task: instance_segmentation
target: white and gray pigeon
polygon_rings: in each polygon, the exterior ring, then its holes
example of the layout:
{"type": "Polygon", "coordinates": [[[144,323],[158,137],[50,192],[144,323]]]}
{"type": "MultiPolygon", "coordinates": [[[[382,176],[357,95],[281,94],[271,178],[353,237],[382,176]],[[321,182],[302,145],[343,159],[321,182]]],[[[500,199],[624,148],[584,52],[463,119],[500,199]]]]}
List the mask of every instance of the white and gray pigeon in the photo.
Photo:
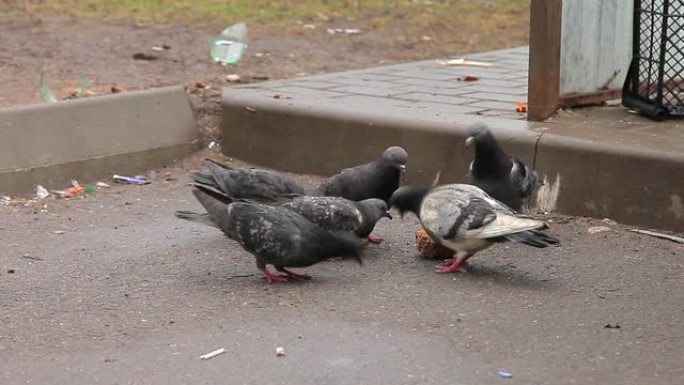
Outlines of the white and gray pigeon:
{"type": "Polygon", "coordinates": [[[339,173],[325,179],[318,188],[321,195],[342,197],[354,201],[358,201],[371,198],[381,199],[387,203],[393,192],[399,187],[401,176],[405,169],[409,154],[401,147],[393,146],[386,149],[378,160],[354,167],[345,169],[339,173]]]}
{"type": "Polygon", "coordinates": [[[419,219],[423,227],[433,240],[456,252],[456,258],[442,266],[438,266],[438,272],[466,271],[467,260],[477,252],[499,242],[511,241],[535,247],[542,248],[559,244],[559,240],[541,231],[547,228],[547,223],[518,214],[504,204],[493,198],[476,186],[464,184],[450,184],[432,188],[402,187],[395,192],[391,199],[391,206],[397,208],[402,215],[408,211],[413,212],[419,219]]]}
{"type": "Polygon", "coordinates": [[[526,165],[516,157],[507,155],[500,147],[493,135],[486,125],[482,123],[477,123],[470,126],[468,130],[469,135],[466,141],[466,145],[475,144],[475,154],[474,159],[470,164],[467,176],[468,183],[480,187],[492,197],[502,202],[514,210],[520,212],[525,201],[529,198],[540,183],[537,173],[526,165]]]}
{"type": "Polygon", "coordinates": [[[206,159],[206,172],[194,173],[191,178],[194,184],[202,185],[207,188],[222,192],[234,199],[252,199],[260,202],[279,201],[285,197],[291,197],[307,194],[307,190],[292,176],[274,171],[259,169],[235,169],[210,159],[206,159]]]}
{"type": "Polygon", "coordinates": [[[291,267],[307,267],[333,256],[353,259],[360,263],[360,240],[349,234],[333,234],[321,228],[295,212],[287,208],[257,203],[237,202],[227,205],[209,192],[193,189],[193,194],[207,211],[208,215],[198,214],[185,211],[177,211],[176,216],[183,219],[208,225],[219,228],[231,239],[235,240],[248,252],[255,256],[257,265],[269,283],[274,282],[285,281],[289,278],[296,279],[310,279],[308,275],[295,273],[286,268],[291,267]],[[267,268],[268,263],[278,271],[285,275],[272,274],[267,268]]]}

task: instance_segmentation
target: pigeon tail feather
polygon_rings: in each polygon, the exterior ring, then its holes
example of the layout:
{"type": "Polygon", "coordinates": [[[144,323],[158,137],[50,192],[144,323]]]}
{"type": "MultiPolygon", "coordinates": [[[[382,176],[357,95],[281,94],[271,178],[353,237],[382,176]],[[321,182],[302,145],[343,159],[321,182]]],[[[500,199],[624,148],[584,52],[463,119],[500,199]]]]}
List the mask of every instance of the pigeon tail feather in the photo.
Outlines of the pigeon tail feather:
{"type": "Polygon", "coordinates": [[[560,244],[560,241],[556,238],[550,235],[538,230],[530,230],[522,232],[508,235],[503,238],[515,242],[520,243],[534,247],[541,248],[545,248],[551,246],[555,246],[560,244]]]}

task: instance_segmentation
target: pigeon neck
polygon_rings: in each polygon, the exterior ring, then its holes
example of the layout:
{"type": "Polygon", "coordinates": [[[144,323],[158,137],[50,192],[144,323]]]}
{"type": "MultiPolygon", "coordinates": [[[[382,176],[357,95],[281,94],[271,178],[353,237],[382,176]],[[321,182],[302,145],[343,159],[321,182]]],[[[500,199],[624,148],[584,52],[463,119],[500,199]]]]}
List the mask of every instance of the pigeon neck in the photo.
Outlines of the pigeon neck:
{"type": "Polygon", "coordinates": [[[415,188],[409,192],[406,201],[405,200],[406,208],[405,206],[406,211],[412,211],[416,216],[420,216],[420,208],[424,198],[427,194],[430,188],[415,188]]]}
{"type": "Polygon", "coordinates": [[[493,137],[486,137],[476,142],[475,153],[475,161],[473,167],[473,172],[476,177],[481,173],[491,174],[496,173],[506,174],[510,172],[511,165],[510,160],[508,157],[498,145],[493,137]]]}

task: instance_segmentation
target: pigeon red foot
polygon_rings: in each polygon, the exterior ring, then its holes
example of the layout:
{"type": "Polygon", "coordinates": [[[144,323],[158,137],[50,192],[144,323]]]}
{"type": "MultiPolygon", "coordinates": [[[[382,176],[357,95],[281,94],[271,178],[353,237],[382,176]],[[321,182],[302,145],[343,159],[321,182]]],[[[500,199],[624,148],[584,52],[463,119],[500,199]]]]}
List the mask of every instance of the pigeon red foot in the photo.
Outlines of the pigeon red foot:
{"type": "Polygon", "coordinates": [[[301,274],[290,271],[283,267],[276,267],[276,271],[277,270],[286,274],[286,278],[291,278],[297,280],[308,280],[312,277],[306,274],[301,274]]]}
{"type": "Polygon", "coordinates": [[[437,265],[437,273],[461,272],[466,273],[469,271],[467,270],[468,264],[465,259],[454,259],[450,261],[446,261],[444,265],[437,265]]]}
{"type": "Polygon", "coordinates": [[[269,284],[275,282],[287,282],[287,277],[282,275],[273,274],[269,272],[265,267],[264,269],[262,269],[264,277],[268,282],[269,284]]]}
{"type": "Polygon", "coordinates": [[[369,235],[367,238],[368,242],[371,243],[375,244],[379,244],[383,242],[383,238],[379,237],[380,236],[369,235]]]}

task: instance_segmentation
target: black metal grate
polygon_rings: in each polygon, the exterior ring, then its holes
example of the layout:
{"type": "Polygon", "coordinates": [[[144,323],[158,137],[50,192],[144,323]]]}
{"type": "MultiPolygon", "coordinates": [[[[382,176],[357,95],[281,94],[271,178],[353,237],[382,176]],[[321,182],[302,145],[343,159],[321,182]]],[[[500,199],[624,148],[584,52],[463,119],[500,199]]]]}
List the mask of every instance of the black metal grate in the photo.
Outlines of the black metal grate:
{"type": "Polygon", "coordinates": [[[625,106],[635,109],[654,119],[660,120],[674,116],[684,117],[684,0],[634,0],[633,56],[623,89],[622,101],[625,106]]]}

